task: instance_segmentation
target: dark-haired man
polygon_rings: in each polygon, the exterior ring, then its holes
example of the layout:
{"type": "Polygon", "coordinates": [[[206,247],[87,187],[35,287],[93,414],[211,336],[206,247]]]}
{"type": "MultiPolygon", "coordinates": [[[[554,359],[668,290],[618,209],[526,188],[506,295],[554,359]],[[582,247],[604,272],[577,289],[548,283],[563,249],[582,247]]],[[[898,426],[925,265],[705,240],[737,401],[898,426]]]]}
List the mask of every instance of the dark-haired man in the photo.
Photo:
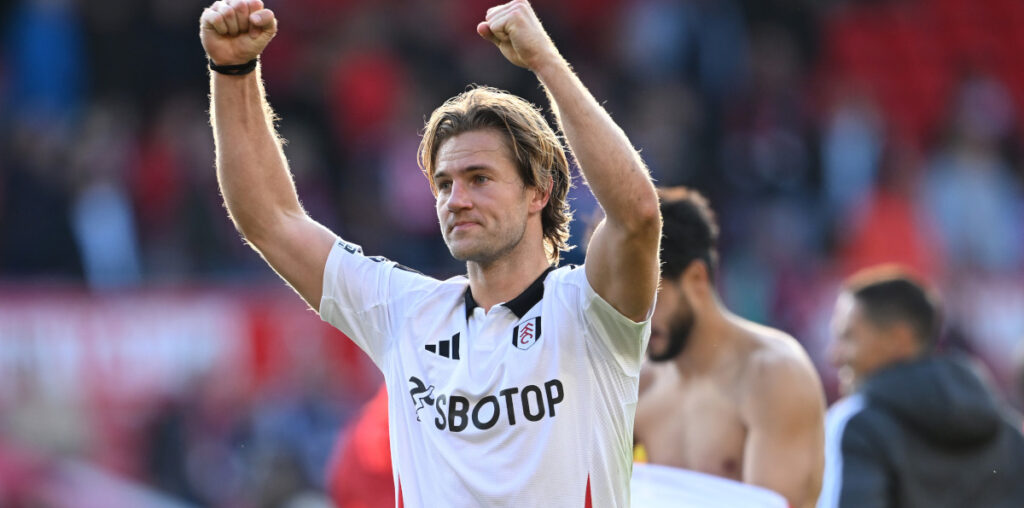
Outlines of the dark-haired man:
{"type": "Polygon", "coordinates": [[[760,486],[782,494],[793,508],[813,506],[818,495],[823,465],[823,389],[809,358],[797,342],[783,332],[747,321],[729,312],[720,301],[713,284],[717,267],[717,224],[707,201],[696,192],[685,188],[660,189],[663,220],[662,281],[653,319],[648,355],[650,360],[642,373],[634,436],[649,462],[696,471],[760,486]]]}
{"type": "Polygon", "coordinates": [[[839,371],[843,391],[850,395],[832,406],[827,417],[825,478],[819,503],[819,508],[950,507],[1018,508],[1024,505],[1024,441],[1017,422],[1012,425],[991,390],[965,359],[931,354],[940,328],[940,312],[933,294],[906,272],[889,265],[858,272],[845,283],[834,313],[835,337],[829,355],[839,371]]]}

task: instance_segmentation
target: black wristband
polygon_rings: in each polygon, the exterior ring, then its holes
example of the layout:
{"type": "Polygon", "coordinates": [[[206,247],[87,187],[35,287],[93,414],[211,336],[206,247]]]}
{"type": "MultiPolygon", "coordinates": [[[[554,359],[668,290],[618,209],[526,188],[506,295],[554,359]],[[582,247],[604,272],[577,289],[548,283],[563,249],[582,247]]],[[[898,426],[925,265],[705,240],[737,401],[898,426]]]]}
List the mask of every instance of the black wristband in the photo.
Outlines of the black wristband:
{"type": "Polygon", "coordinates": [[[233,65],[217,65],[211,59],[209,62],[209,68],[214,71],[222,74],[231,75],[243,75],[251,73],[256,67],[258,62],[258,58],[255,58],[245,63],[233,65]]]}

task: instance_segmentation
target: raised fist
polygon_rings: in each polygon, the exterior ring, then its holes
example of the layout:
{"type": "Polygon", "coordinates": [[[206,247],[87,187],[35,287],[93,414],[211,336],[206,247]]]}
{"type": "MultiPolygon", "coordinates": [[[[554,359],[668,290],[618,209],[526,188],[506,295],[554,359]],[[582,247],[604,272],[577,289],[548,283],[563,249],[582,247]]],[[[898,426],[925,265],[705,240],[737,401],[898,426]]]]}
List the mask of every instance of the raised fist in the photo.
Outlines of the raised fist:
{"type": "Polygon", "coordinates": [[[277,33],[277,23],[273,11],[264,8],[262,0],[218,0],[204,10],[200,18],[200,39],[209,58],[217,65],[233,65],[245,63],[257,57],[277,33]]]}
{"type": "Polygon", "coordinates": [[[495,44],[511,63],[535,71],[539,65],[553,58],[558,58],[557,50],[542,26],[531,6],[526,0],[514,0],[508,3],[490,8],[486,14],[485,21],[478,24],[477,31],[481,36],[495,44]]]}

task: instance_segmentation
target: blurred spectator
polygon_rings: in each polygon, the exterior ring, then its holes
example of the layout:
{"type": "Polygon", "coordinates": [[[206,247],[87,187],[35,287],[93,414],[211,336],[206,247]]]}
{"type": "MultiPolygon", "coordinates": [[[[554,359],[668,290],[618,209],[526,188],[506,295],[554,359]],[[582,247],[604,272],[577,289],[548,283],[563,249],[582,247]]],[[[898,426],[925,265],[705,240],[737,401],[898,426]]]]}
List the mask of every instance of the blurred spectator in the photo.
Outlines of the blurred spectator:
{"type": "Polygon", "coordinates": [[[841,215],[839,227],[846,232],[838,241],[840,266],[844,274],[851,274],[861,269],[881,263],[899,263],[929,277],[941,275],[943,247],[936,237],[935,228],[927,215],[920,214],[915,204],[915,190],[920,180],[920,156],[908,145],[892,144],[882,155],[877,182],[849,203],[846,214],[841,215]]]}
{"type": "Polygon", "coordinates": [[[750,82],[738,100],[729,105],[727,116],[727,132],[723,140],[722,167],[729,188],[739,200],[749,197],[778,196],[799,196],[811,189],[813,162],[811,147],[805,133],[810,126],[809,100],[803,89],[802,72],[799,50],[793,35],[776,26],[767,25],[752,34],[750,45],[750,82]]]}
{"type": "Polygon", "coordinates": [[[741,83],[747,47],[741,11],[734,1],[716,1],[690,0],[684,1],[644,0],[635,3],[627,10],[623,30],[625,39],[624,54],[627,60],[627,70],[634,74],[644,82],[660,84],[690,77],[703,94],[715,99],[730,95],[741,83]]]}
{"type": "Polygon", "coordinates": [[[82,258],[86,281],[91,287],[100,289],[136,285],[141,282],[141,271],[133,208],[125,185],[129,161],[134,156],[135,140],[132,134],[134,119],[127,116],[124,108],[100,103],[88,115],[83,126],[83,136],[76,140],[77,147],[73,147],[69,167],[76,189],[76,195],[72,198],[71,221],[82,258]]]}
{"type": "Polygon", "coordinates": [[[937,155],[926,177],[924,203],[930,216],[934,216],[951,262],[962,268],[992,271],[1021,269],[1023,243],[1020,239],[1024,233],[1024,198],[1019,181],[1013,178],[1006,160],[999,151],[1002,140],[1008,135],[1013,119],[1013,106],[1006,91],[998,81],[983,77],[974,77],[964,83],[956,100],[949,142],[937,155]]]}
{"type": "Polygon", "coordinates": [[[882,120],[876,106],[864,92],[847,85],[842,89],[823,133],[822,150],[823,193],[832,212],[844,216],[868,194],[876,177],[881,160],[884,138],[882,120]]]}
{"type": "Polygon", "coordinates": [[[903,272],[883,267],[860,272],[848,280],[836,306],[832,359],[839,369],[848,396],[830,408],[826,425],[826,472],[818,507],[958,507],[962,506],[1013,507],[1024,505],[1024,440],[1019,421],[1011,422],[991,388],[963,358],[933,355],[933,350],[940,328],[940,312],[933,294],[903,272]]]}
{"type": "Polygon", "coordinates": [[[3,20],[5,46],[11,74],[9,94],[0,104],[10,115],[26,119],[36,117],[72,116],[80,110],[86,90],[85,85],[87,78],[82,51],[83,37],[80,20],[75,11],[74,0],[25,0],[15,7],[10,17],[3,20]]]}

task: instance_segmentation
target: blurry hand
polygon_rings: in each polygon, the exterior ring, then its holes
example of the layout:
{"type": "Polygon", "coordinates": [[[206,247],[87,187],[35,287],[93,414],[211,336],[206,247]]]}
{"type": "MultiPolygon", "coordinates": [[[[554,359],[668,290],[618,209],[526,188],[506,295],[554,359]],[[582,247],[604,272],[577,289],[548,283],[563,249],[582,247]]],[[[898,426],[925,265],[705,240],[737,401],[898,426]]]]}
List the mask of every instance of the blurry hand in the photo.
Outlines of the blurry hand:
{"type": "Polygon", "coordinates": [[[508,3],[490,8],[486,14],[485,21],[478,24],[477,31],[481,36],[495,44],[509,61],[515,65],[536,71],[540,65],[559,58],[557,50],[541,24],[530,4],[525,0],[514,0],[508,3]]]}
{"type": "Polygon", "coordinates": [[[215,65],[233,65],[245,63],[257,57],[277,33],[277,22],[272,11],[264,8],[262,0],[218,0],[205,10],[200,19],[200,38],[205,51],[215,65]]]}

